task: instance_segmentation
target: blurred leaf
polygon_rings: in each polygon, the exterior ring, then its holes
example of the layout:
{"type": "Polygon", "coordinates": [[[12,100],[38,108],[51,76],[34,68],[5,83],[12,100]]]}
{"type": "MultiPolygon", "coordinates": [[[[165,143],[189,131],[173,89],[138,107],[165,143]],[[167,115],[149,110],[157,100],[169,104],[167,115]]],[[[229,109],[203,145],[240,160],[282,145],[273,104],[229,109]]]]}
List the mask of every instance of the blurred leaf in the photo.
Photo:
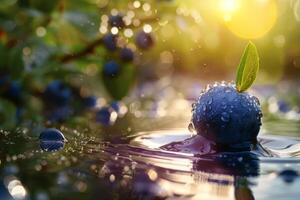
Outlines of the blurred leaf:
{"type": "Polygon", "coordinates": [[[15,126],[16,122],[16,108],[13,103],[10,102],[6,100],[2,99],[0,99],[0,120],[1,122],[0,127],[3,128],[11,128],[15,126]]]}
{"type": "Polygon", "coordinates": [[[236,85],[238,92],[242,92],[246,90],[251,86],[255,79],[259,68],[259,58],[257,50],[255,45],[251,42],[250,41],[245,49],[240,61],[238,68],[236,80],[236,85]]]}
{"type": "Polygon", "coordinates": [[[1,42],[0,44],[0,69],[2,69],[6,67],[7,63],[7,59],[8,55],[7,50],[3,44],[1,42]]]}
{"type": "Polygon", "coordinates": [[[12,49],[11,50],[9,53],[8,64],[11,74],[15,77],[19,77],[23,71],[24,67],[24,63],[23,59],[22,48],[19,47],[19,48],[16,47],[12,49]]]}
{"type": "Polygon", "coordinates": [[[59,1],[60,0],[49,0],[45,1],[41,0],[30,0],[31,5],[36,9],[41,11],[45,13],[49,13],[55,9],[59,1]]]}
{"type": "Polygon", "coordinates": [[[133,84],[135,79],[134,80],[135,74],[135,69],[134,65],[130,64],[125,64],[124,66],[123,64],[120,74],[117,75],[113,77],[109,77],[102,74],[103,83],[108,92],[111,96],[113,98],[116,100],[120,100],[127,95],[133,84]]]}

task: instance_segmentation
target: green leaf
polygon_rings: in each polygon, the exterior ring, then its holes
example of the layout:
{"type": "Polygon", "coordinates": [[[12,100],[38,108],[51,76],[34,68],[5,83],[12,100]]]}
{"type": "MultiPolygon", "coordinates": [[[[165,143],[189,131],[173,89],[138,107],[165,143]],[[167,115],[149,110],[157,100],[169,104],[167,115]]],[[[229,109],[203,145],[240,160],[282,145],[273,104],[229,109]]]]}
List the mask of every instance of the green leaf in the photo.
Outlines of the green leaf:
{"type": "Polygon", "coordinates": [[[134,65],[130,64],[123,64],[121,72],[116,76],[112,77],[108,77],[102,74],[102,77],[103,83],[107,91],[113,99],[118,100],[120,100],[127,95],[131,88],[135,80],[134,78],[135,76],[135,69],[134,65]]]}
{"type": "Polygon", "coordinates": [[[253,83],[256,77],[257,73],[259,69],[259,58],[257,50],[255,44],[250,41],[245,49],[240,61],[237,72],[236,79],[236,85],[238,92],[242,92],[248,89],[253,83]]]}

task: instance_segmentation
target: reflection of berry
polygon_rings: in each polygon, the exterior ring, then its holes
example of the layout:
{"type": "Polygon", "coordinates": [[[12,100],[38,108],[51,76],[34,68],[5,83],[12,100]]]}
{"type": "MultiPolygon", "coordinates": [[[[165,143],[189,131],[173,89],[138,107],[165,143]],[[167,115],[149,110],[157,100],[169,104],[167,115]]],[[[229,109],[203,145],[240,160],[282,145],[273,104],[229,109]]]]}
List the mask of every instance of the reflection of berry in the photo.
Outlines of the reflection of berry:
{"type": "Polygon", "coordinates": [[[136,41],[136,45],[141,49],[147,49],[151,47],[154,43],[154,41],[152,35],[149,33],[145,33],[144,31],[140,31],[142,32],[137,33],[135,40],[136,41]]]}
{"type": "Polygon", "coordinates": [[[123,16],[121,15],[112,15],[111,17],[110,15],[109,22],[110,26],[113,27],[123,28],[125,25],[123,18],[123,16]]]}
{"type": "Polygon", "coordinates": [[[117,117],[117,113],[114,111],[113,111],[108,107],[104,107],[100,109],[96,114],[96,121],[102,124],[103,125],[108,126],[114,124],[115,121],[117,117]]]}
{"type": "Polygon", "coordinates": [[[49,84],[45,90],[44,94],[47,102],[48,101],[56,105],[66,105],[71,99],[71,91],[65,84],[58,80],[55,80],[49,84]]]}
{"type": "Polygon", "coordinates": [[[108,61],[108,62],[104,64],[103,71],[104,75],[109,77],[113,77],[117,75],[118,75],[118,74],[120,71],[120,65],[114,61],[108,61]]]}
{"type": "Polygon", "coordinates": [[[103,39],[103,43],[107,50],[112,51],[116,50],[117,48],[117,36],[112,34],[108,34],[104,36],[103,39]]]}
{"type": "Polygon", "coordinates": [[[127,48],[122,48],[120,52],[120,57],[123,61],[128,62],[132,61],[134,58],[134,54],[132,50],[133,49],[127,48]]]}
{"type": "Polygon", "coordinates": [[[198,134],[202,135],[208,139],[212,140],[219,144],[229,145],[255,142],[260,128],[262,115],[259,103],[256,97],[252,96],[245,92],[239,93],[233,85],[217,84],[217,85],[209,89],[202,93],[197,102],[193,107],[192,122],[198,134]]]}

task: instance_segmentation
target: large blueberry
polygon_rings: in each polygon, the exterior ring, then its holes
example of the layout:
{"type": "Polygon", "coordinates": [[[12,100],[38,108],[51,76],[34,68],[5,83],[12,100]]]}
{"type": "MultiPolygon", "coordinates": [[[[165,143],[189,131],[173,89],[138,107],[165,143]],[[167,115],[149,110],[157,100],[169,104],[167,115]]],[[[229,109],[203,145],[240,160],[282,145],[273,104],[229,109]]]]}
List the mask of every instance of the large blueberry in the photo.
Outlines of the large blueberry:
{"type": "Polygon", "coordinates": [[[121,66],[120,68],[120,65],[118,63],[112,60],[107,62],[106,62],[103,67],[103,71],[104,75],[109,77],[113,77],[119,74],[121,66]]]}
{"type": "Polygon", "coordinates": [[[215,84],[214,86],[209,88],[201,94],[197,101],[193,106],[192,123],[197,133],[221,145],[238,145],[254,143],[256,142],[256,138],[260,129],[262,113],[260,107],[258,99],[245,92],[239,93],[233,84],[215,84]]]}
{"type": "Polygon", "coordinates": [[[112,51],[116,50],[117,48],[117,36],[112,34],[108,34],[104,36],[102,42],[103,40],[103,43],[107,50],[112,51]]]}
{"type": "Polygon", "coordinates": [[[147,33],[143,31],[139,32],[138,32],[135,39],[136,45],[141,49],[147,49],[151,47],[154,43],[154,41],[152,35],[149,33],[147,33]]]}
{"type": "Polygon", "coordinates": [[[66,105],[71,99],[71,93],[72,93],[69,87],[68,87],[62,82],[58,80],[56,80],[52,82],[46,87],[44,94],[47,101],[56,105],[66,105]]]}

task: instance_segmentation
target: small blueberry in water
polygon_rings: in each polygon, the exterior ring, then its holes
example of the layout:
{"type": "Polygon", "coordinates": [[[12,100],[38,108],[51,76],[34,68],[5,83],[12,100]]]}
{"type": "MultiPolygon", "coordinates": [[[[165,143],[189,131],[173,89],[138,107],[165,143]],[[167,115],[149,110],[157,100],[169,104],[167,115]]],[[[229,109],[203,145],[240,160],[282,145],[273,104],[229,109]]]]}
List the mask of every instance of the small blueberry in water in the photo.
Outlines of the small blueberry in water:
{"type": "Polygon", "coordinates": [[[139,32],[138,32],[135,39],[136,45],[141,49],[147,49],[151,47],[154,43],[154,41],[152,35],[149,33],[147,33],[143,31],[139,32]]]}
{"type": "Polygon", "coordinates": [[[66,140],[63,134],[63,133],[56,129],[52,128],[47,128],[49,129],[46,129],[41,133],[39,137],[40,141],[40,147],[45,151],[56,151],[62,149],[66,140]]]}
{"type": "Polygon", "coordinates": [[[287,183],[291,183],[299,176],[298,172],[291,169],[286,169],[282,171],[277,175],[280,177],[287,183]]]}
{"type": "Polygon", "coordinates": [[[123,28],[125,25],[123,18],[123,16],[119,14],[117,15],[113,15],[109,17],[109,23],[111,27],[123,28]]]}
{"type": "Polygon", "coordinates": [[[93,96],[88,96],[83,98],[83,103],[85,107],[90,108],[95,107],[97,103],[97,97],[93,96]]]}
{"type": "Polygon", "coordinates": [[[129,62],[133,60],[134,59],[134,55],[133,51],[129,48],[123,48],[122,50],[121,48],[120,55],[121,59],[126,62],[129,62]]]}
{"type": "Polygon", "coordinates": [[[197,102],[196,102],[192,116],[192,122],[198,135],[199,134],[219,144],[224,145],[250,144],[256,142],[256,138],[260,129],[262,115],[260,107],[257,101],[257,98],[253,97],[246,92],[239,93],[233,85],[229,84],[216,84],[212,87],[210,87],[205,92],[201,94],[197,102]],[[209,107],[211,109],[203,109],[209,107]]]}
{"type": "Polygon", "coordinates": [[[118,74],[120,71],[120,66],[117,62],[113,61],[109,61],[104,64],[103,71],[104,75],[105,75],[109,77],[113,77],[117,75],[118,75],[118,74]]]}
{"type": "Polygon", "coordinates": [[[110,108],[108,107],[102,107],[96,114],[96,121],[106,126],[113,125],[116,120],[117,116],[117,113],[110,108]]]}
{"type": "Polygon", "coordinates": [[[103,43],[107,50],[112,51],[116,50],[117,48],[117,36],[112,34],[108,34],[104,36],[103,39],[103,43]]]}
{"type": "Polygon", "coordinates": [[[47,102],[48,101],[56,105],[66,105],[71,99],[71,95],[72,93],[70,89],[62,82],[58,80],[55,80],[50,83],[45,90],[44,93],[47,102]]]}

